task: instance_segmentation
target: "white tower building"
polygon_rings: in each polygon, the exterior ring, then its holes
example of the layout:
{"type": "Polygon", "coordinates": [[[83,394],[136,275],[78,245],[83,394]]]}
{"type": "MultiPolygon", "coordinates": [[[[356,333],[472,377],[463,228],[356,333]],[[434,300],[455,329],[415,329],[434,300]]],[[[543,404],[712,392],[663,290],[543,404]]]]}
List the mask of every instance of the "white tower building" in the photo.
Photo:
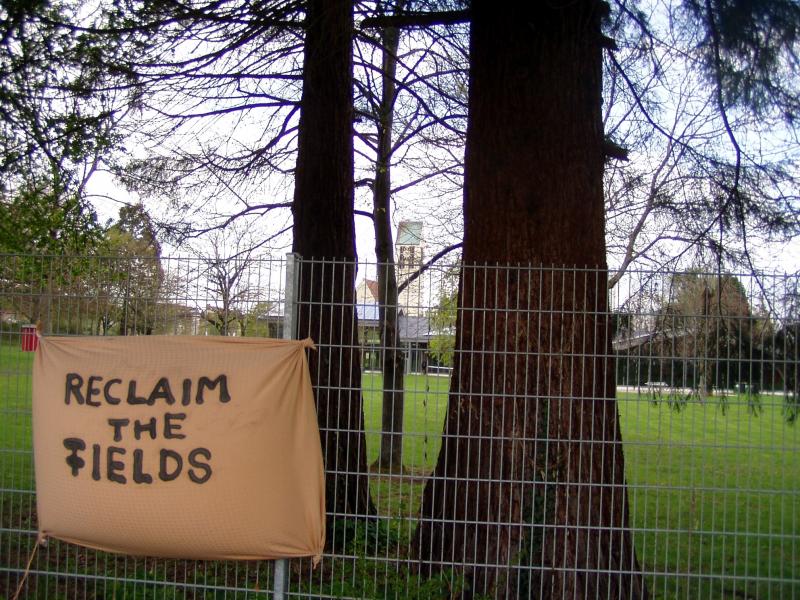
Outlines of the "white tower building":
{"type": "MultiPolygon", "coordinates": [[[[401,221],[398,226],[396,246],[397,254],[397,278],[398,284],[402,284],[408,277],[422,266],[424,254],[423,229],[423,223],[418,221],[401,221]]],[[[422,277],[418,277],[399,294],[398,302],[400,310],[407,316],[418,316],[424,314],[424,310],[422,294],[422,277]]]]}

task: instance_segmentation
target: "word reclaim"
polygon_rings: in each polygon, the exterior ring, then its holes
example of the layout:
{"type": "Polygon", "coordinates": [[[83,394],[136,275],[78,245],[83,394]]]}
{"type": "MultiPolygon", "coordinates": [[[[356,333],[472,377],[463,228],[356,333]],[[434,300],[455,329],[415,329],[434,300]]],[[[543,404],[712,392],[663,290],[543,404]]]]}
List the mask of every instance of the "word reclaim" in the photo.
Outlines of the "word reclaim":
{"type": "MultiPolygon", "coordinates": [[[[105,480],[125,485],[129,480],[126,469],[130,471],[130,480],[137,484],[152,484],[156,478],[165,482],[176,480],[184,471],[192,483],[203,484],[212,477],[211,451],[203,447],[194,448],[185,456],[173,449],[161,447],[158,451],[158,468],[151,473],[146,470],[144,449],[136,447],[129,455],[128,448],[109,444],[105,449],[98,443],[91,444],[91,459],[87,455],[87,443],[77,436],[63,439],[63,446],[70,452],[65,459],[73,477],[78,477],[85,467],[87,459],[91,461],[91,478],[96,481],[105,480]],[[129,463],[125,462],[126,457],[130,457],[129,463]]],[[[149,393],[140,395],[137,382],[133,380],[127,381],[127,394],[119,395],[119,389],[125,389],[123,379],[93,375],[86,378],[76,373],[67,373],[65,384],[64,404],[99,407],[104,403],[114,406],[122,404],[154,406],[158,400],[170,406],[178,402],[168,377],[160,378],[149,393]]],[[[139,441],[146,437],[156,441],[160,437],[165,440],[186,439],[182,424],[187,418],[186,412],[166,412],[160,420],[156,417],[145,419],[113,418],[106,419],[115,443],[139,441]]],[[[190,379],[183,379],[180,388],[180,406],[203,405],[207,392],[217,390],[218,401],[223,404],[231,401],[226,374],[215,378],[201,377],[195,382],[190,379]]]]}

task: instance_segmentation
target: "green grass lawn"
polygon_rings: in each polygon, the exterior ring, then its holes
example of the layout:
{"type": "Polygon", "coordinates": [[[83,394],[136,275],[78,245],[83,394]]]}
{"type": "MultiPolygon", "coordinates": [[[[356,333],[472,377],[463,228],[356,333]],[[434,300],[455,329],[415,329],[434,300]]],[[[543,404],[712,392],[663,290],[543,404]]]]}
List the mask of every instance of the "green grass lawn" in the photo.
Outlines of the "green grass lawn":
{"type": "MultiPolygon", "coordinates": [[[[618,402],[625,453],[627,478],[637,554],[655,598],[790,598],[800,596],[800,427],[785,423],[780,396],[762,395],[760,414],[753,415],[744,396],[727,397],[725,415],[717,398],[690,402],[677,411],[663,403],[655,404],[646,394],[620,393],[618,402]]],[[[406,376],[404,463],[413,472],[433,469],[440,444],[438,437],[446,411],[448,381],[444,377],[413,375],[406,376]]],[[[373,483],[373,495],[382,511],[394,516],[414,518],[423,484],[394,479],[390,484],[380,479],[373,483]]],[[[376,459],[380,440],[381,376],[375,373],[365,373],[363,383],[369,460],[376,459]]]]}
{"type": "Polygon", "coordinates": [[[794,598],[800,589],[800,429],[784,422],[781,397],[762,396],[763,412],[756,417],[749,412],[745,397],[730,397],[728,413],[723,415],[716,398],[688,405],[680,412],[639,399],[633,394],[621,394],[619,404],[623,439],[625,443],[626,470],[637,554],[645,571],[669,574],[651,579],[651,587],[657,597],[708,598],[794,598]],[[768,583],[765,579],[783,579],[785,583],[768,583]]]}
{"type": "MultiPolygon", "coordinates": [[[[405,466],[425,472],[432,470],[436,462],[441,442],[440,436],[447,408],[447,395],[450,378],[441,376],[405,375],[403,456],[405,466]]],[[[380,446],[381,416],[382,410],[382,375],[374,372],[365,372],[362,378],[365,420],[365,429],[367,433],[368,459],[370,464],[377,459],[380,446]]]]}
{"type": "MultiPolygon", "coordinates": [[[[742,397],[729,397],[727,414],[723,415],[716,399],[686,404],[680,412],[631,393],[620,393],[619,403],[636,552],[655,598],[795,598],[800,596],[800,428],[785,423],[780,397],[762,396],[763,412],[753,417],[742,397]]],[[[401,528],[397,551],[411,533],[425,476],[434,467],[439,449],[441,428],[447,410],[447,377],[412,375],[405,378],[404,463],[408,471],[403,475],[371,474],[372,495],[380,511],[401,528]]],[[[7,531],[31,528],[32,474],[30,451],[30,376],[32,353],[21,353],[14,344],[0,343],[0,513],[0,523],[7,531]]],[[[377,458],[380,440],[381,406],[381,375],[365,372],[362,382],[369,463],[377,458]]],[[[0,557],[10,556],[11,535],[5,532],[0,543],[0,557]]]]}
{"type": "Polygon", "coordinates": [[[0,343],[0,488],[5,489],[33,490],[30,452],[31,444],[31,381],[30,377],[33,353],[20,351],[16,346],[3,339],[0,343]]]}

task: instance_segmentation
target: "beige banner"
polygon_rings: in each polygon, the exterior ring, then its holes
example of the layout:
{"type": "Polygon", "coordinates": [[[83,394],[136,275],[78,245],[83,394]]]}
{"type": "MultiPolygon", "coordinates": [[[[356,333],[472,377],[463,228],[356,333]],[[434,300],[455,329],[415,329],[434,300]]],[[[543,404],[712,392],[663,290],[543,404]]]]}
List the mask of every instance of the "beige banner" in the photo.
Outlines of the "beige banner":
{"type": "Polygon", "coordinates": [[[39,533],[94,548],[128,554],[197,559],[267,559],[308,556],[318,557],[323,550],[325,526],[324,476],[318,428],[305,352],[311,341],[163,336],[42,338],[33,368],[33,427],[39,533]]]}

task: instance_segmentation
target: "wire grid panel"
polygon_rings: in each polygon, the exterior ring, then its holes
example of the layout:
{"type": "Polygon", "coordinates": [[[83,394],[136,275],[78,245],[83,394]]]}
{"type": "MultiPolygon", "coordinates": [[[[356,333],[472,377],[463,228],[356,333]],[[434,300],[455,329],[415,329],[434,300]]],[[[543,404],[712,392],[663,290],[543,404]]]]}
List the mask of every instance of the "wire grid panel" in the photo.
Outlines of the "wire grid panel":
{"type": "MultiPolygon", "coordinates": [[[[290,561],[288,592],[296,597],[515,597],[796,598],[800,593],[800,435],[795,424],[798,412],[798,278],[724,274],[631,272],[609,291],[606,273],[576,269],[438,266],[417,276],[412,294],[393,290],[380,265],[301,260],[297,265],[295,336],[314,338],[320,350],[310,355],[326,464],[328,542],[323,561],[315,570],[307,560],[290,561]]],[[[117,262],[94,259],[2,257],[0,436],[0,594],[11,595],[35,541],[35,504],[30,453],[30,353],[22,352],[18,322],[38,319],[52,333],[131,334],[284,335],[284,261],[250,261],[234,290],[214,285],[210,266],[192,258],[117,262]]],[[[273,585],[268,563],[171,561],[115,556],[52,541],[35,559],[22,597],[130,598],[259,597],[273,585]]]]}
{"type": "MultiPolygon", "coordinates": [[[[13,598],[36,542],[36,511],[31,442],[31,373],[33,352],[29,352],[30,334],[25,325],[39,323],[46,334],[71,335],[237,335],[281,337],[283,325],[285,261],[235,257],[231,259],[164,258],[120,258],[4,255],[0,257],[0,598],[13,598]]],[[[272,587],[272,564],[268,562],[234,562],[171,560],[115,555],[52,540],[38,549],[20,598],[257,598],[272,587]]]]}

